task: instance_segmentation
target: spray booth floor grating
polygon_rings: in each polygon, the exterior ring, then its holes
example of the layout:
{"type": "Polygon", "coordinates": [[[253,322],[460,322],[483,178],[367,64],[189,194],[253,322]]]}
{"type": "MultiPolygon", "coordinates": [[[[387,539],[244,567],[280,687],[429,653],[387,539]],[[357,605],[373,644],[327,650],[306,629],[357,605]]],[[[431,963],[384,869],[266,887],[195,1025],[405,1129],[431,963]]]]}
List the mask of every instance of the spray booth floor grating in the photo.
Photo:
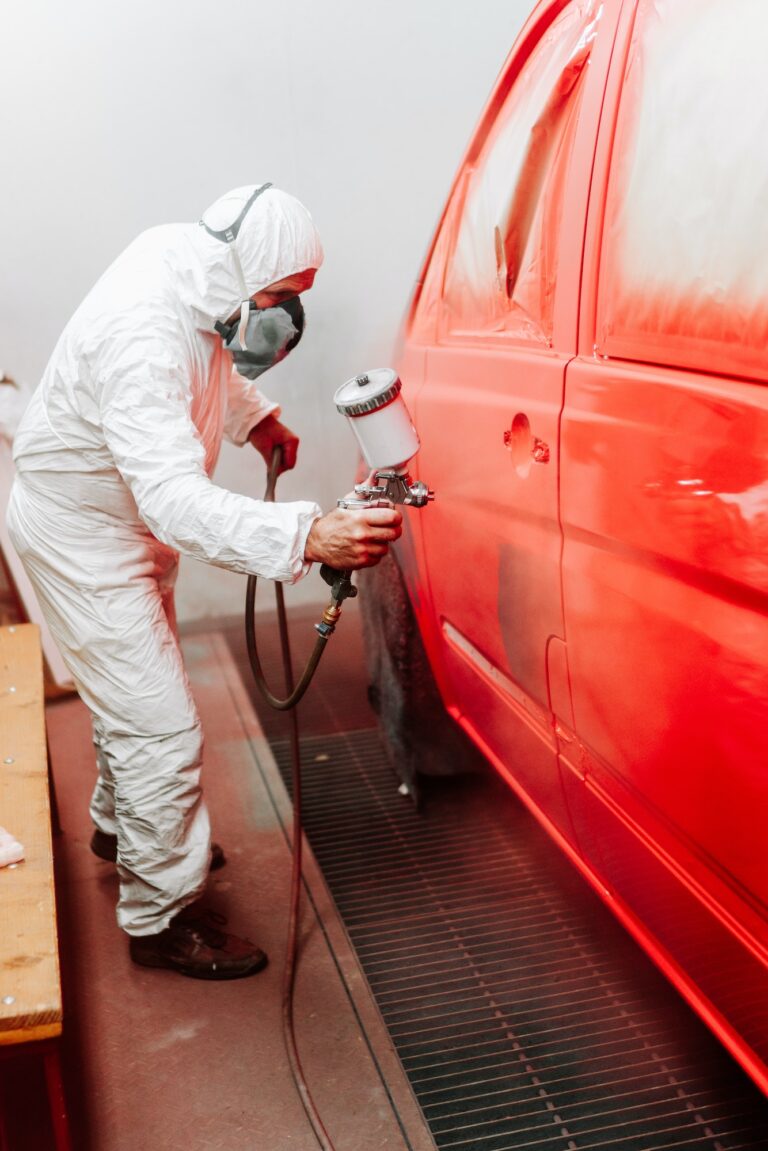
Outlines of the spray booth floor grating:
{"type": "MultiPolygon", "coordinates": [[[[402,1064],[438,1148],[465,1151],[587,1151],[643,1151],[692,1148],[725,1151],[768,1148],[768,1104],[560,854],[526,810],[493,773],[431,782],[421,813],[399,794],[378,733],[351,679],[364,680],[357,639],[350,634],[351,656],[321,669],[322,693],[300,718],[305,779],[304,817],[307,834],[402,1064]],[[349,703],[358,730],[338,730],[349,703]]],[[[280,769],[289,786],[290,752],[284,729],[253,695],[280,769]]],[[[269,629],[262,640],[265,669],[279,682],[269,629]]],[[[239,631],[226,636],[251,691],[239,631]]]]}

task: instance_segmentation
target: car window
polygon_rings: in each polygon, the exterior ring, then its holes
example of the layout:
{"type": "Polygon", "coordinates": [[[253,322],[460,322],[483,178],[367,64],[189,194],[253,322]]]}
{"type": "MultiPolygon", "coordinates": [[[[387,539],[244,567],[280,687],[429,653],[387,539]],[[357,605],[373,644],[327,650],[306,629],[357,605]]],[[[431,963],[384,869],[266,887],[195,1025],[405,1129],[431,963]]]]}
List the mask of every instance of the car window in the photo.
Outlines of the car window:
{"type": "Polygon", "coordinates": [[[565,5],[534,47],[516,79],[473,164],[468,165],[456,189],[434,255],[438,257],[441,246],[448,249],[439,319],[442,334],[494,332],[544,343],[551,342],[554,291],[557,269],[556,234],[562,200],[563,180],[583,81],[601,10],[600,3],[587,1],[565,5]]]}
{"type": "Polygon", "coordinates": [[[630,46],[614,141],[603,232],[596,330],[597,349],[603,354],[727,373],[767,376],[768,318],[768,77],[764,50],[768,37],[768,4],[759,0],[640,0],[630,46]]]}

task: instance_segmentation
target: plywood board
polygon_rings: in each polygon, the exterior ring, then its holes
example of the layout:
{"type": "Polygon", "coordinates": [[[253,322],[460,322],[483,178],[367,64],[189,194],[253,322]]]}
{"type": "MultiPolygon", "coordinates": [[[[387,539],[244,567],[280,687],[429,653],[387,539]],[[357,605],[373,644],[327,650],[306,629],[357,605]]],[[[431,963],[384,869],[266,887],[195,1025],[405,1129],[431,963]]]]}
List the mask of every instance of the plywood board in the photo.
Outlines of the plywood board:
{"type": "Polygon", "coordinates": [[[0,628],[0,823],[25,846],[25,860],[16,867],[0,868],[0,1045],[52,1037],[61,1031],[62,1011],[58,956],[44,710],[43,668],[39,628],[32,623],[0,628]]]}

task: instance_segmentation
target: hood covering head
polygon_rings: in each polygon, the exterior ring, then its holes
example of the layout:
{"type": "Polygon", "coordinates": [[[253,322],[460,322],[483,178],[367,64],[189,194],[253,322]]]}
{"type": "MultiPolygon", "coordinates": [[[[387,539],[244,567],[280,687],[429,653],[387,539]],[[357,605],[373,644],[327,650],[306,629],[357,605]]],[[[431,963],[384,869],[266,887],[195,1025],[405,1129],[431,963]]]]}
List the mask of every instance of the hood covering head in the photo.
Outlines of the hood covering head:
{"type": "Polygon", "coordinates": [[[226,319],[247,299],[271,284],[306,270],[319,268],[323,260],[323,251],[317,231],[308,211],[295,197],[270,186],[248,185],[226,193],[207,209],[202,218],[200,232],[210,288],[208,305],[214,318],[226,319]],[[234,238],[227,239],[233,226],[239,222],[234,238]],[[252,203],[242,215],[250,199],[252,203]]]}

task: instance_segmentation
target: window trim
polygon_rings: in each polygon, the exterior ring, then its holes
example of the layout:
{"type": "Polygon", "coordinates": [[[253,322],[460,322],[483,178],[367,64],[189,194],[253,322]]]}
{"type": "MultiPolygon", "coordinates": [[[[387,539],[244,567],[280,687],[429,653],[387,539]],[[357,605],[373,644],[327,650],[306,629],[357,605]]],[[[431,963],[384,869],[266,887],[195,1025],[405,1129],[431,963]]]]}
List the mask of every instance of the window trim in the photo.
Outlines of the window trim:
{"type": "MultiPolygon", "coordinates": [[[[591,54],[575,128],[573,144],[563,182],[563,206],[558,235],[560,262],[554,308],[551,347],[507,333],[469,333],[460,337],[440,335],[440,343],[512,347],[572,354],[577,353],[582,313],[580,299],[590,192],[598,127],[603,108],[607,78],[618,27],[634,0],[603,0],[600,31],[591,54]]],[[[438,341],[437,316],[422,313],[423,290],[441,234],[465,170],[473,166],[512,87],[535,47],[569,0],[541,0],[522,30],[502,70],[460,164],[425,256],[405,320],[404,335],[409,342],[425,345],[438,341]]],[[[446,269],[446,260],[438,271],[442,290],[446,269]]]]}

